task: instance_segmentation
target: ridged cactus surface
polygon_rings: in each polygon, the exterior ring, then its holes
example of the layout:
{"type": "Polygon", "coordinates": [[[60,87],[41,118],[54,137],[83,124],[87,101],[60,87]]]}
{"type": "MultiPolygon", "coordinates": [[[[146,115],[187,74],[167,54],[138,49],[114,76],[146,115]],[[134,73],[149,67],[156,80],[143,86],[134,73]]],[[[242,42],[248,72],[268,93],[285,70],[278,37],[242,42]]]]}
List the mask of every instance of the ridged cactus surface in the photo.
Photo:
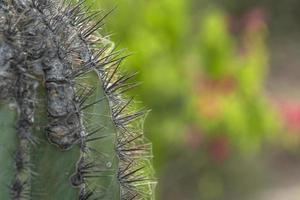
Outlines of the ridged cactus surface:
{"type": "Polygon", "coordinates": [[[144,200],[153,199],[155,183],[151,166],[151,146],[143,136],[143,121],[147,112],[143,109],[137,110],[132,98],[128,98],[124,93],[138,84],[130,82],[134,75],[119,73],[119,67],[124,57],[121,51],[116,50],[109,38],[99,33],[107,13],[95,11],[85,6],[84,0],[74,4],[68,0],[0,0],[0,140],[0,199],[27,200],[91,200],[97,199],[110,200],[144,200]]]}

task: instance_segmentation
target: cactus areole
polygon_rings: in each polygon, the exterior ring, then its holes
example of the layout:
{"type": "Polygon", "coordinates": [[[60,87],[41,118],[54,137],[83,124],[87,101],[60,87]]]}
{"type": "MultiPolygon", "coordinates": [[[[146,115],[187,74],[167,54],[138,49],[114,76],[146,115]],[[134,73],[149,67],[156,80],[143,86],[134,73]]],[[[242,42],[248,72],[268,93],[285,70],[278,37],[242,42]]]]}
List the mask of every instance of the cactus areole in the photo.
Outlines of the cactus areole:
{"type": "Polygon", "coordinates": [[[92,11],[84,6],[85,2],[72,3],[67,0],[0,0],[0,159],[0,199],[25,200],[92,200],[96,199],[111,200],[139,200],[154,199],[153,194],[155,183],[153,179],[153,171],[151,167],[151,146],[143,136],[142,124],[146,113],[144,109],[136,110],[132,98],[125,97],[124,93],[137,85],[129,81],[134,75],[120,73],[118,69],[125,56],[114,48],[114,44],[106,37],[99,33],[107,13],[99,11],[92,11]]]}

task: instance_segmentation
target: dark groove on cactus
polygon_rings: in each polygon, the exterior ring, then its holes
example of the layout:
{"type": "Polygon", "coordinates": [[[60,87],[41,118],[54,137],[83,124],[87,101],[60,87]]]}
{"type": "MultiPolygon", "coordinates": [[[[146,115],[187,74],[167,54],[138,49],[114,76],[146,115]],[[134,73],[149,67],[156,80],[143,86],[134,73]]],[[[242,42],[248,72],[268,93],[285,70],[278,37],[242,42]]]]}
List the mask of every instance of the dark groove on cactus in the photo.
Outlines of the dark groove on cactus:
{"type": "Polygon", "coordinates": [[[19,72],[17,84],[18,85],[18,89],[15,97],[17,104],[19,112],[19,119],[17,125],[17,131],[19,138],[19,146],[16,152],[15,157],[15,164],[16,174],[14,179],[11,185],[11,193],[12,199],[17,200],[24,199],[29,197],[31,191],[31,187],[30,185],[32,170],[30,166],[30,153],[31,147],[35,142],[34,136],[32,135],[31,131],[34,120],[35,97],[36,93],[37,82],[31,78],[27,77],[23,72],[19,72]]]}
{"type": "Polygon", "coordinates": [[[63,155],[72,150],[71,155],[79,155],[74,174],[69,177],[70,185],[78,189],[78,199],[82,200],[99,199],[119,199],[126,200],[135,199],[140,200],[153,199],[153,191],[154,183],[150,172],[148,177],[144,175],[145,167],[149,171],[149,160],[151,156],[151,145],[145,142],[140,125],[148,111],[143,110],[131,111],[135,108],[133,98],[124,98],[124,93],[139,84],[128,82],[137,74],[120,75],[119,70],[120,64],[128,55],[122,56],[122,51],[118,51],[108,39],[96,33],[104,25],[104,20],[113,10],[105,14],[100,11],[88,11],[82,0],[73,5],[69,0],[64,1],[52,0],[5,0],[0,2],[0,95],[1,100],[15,99],[20,112],[17,130],[19,137],[19,146],[15,156],[15,178],[10,187],[13,200],[32,199],[35,192],[32,192],[32,180],[38,179],[33,176],[33,169],[30,155],[36,140],[32,133],[33,119],[36,100],[36,89],[38,84],[46,89],[47,109],[47,124],[45,130],[47,140],[57,148],[46,147],[44,151],[54,151],[53,155],[57,155],[56,149],[60,150],[63,155]],[[81,147],[74,150],[74,146],[81,147]]]}

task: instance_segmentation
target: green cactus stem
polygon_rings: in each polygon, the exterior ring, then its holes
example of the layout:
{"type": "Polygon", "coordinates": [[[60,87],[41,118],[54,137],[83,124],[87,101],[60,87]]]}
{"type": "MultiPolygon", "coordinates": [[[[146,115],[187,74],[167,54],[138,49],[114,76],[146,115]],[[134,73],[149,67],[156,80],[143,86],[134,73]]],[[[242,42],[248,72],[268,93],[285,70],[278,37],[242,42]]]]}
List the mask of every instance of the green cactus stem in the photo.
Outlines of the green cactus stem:
{"type": "Polygon", "coordinates": [[[87,200],[91,199],[116,200],[147,200],[154,199],[154,188],[155,184],[151,162],[151,145],[143,135],[143,123],[147,110],[135,110],[134,99],[126,97],[125,93],[138,84],[129,82],[135,76],[130,74],[120,74],[119,68],[124,58],[121,51],[116,50],[113,43],[108,38],[98,33],[102,26],[107,15],[97,11],[87,11],[84,0],[75,4],[71,2],[54,0],[0,0],[0,120],[1,125],[0,146],[0,199],[25,200],[65,200],[72,199],[87,200]]]}

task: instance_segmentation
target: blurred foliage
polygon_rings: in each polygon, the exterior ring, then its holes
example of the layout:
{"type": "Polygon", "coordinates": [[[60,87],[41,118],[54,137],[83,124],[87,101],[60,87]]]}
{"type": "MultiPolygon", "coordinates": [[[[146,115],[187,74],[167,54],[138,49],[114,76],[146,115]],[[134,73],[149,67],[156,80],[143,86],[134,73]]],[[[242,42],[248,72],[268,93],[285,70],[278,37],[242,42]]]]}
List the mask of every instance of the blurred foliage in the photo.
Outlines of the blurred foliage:
{"type": "Polygon", "coordinates": [[[200,37],[199,54],[202,71],[201,75],[198,79],[198,93],[197,97],[199,114],[199,124],[203,132],[208,134],[223,135],[227,135],[231,146],[236,147],[240,150],[249,150],[258,149],[262,141],[276,132],[279,127],[277,121],[276,113],[270,105],[270,101],[263,96],[263,86],[266,75],[268,63],[268,57],[265,45],[265,40],[266,28],[260,14],[259,10],[250,11],[249,15],[244,24],[245,28],[237,41],[229,32],[225,14],[219,11],[210,10],[202,21],[200,31],[200,37]]]}

